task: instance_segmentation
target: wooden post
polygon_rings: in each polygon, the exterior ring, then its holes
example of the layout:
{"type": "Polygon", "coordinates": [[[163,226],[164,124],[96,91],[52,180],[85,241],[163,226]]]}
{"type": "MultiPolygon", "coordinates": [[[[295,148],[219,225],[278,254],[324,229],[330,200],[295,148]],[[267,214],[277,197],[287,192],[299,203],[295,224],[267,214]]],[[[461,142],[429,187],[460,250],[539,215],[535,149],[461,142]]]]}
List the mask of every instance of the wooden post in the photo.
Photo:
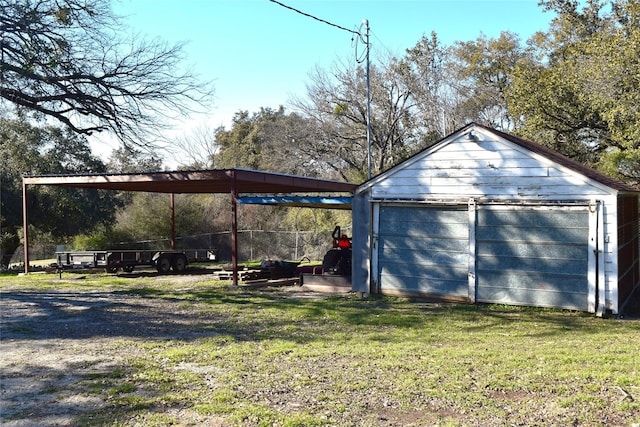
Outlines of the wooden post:
{"type": "Polygon", "coordinates": [[[27,193],[27,187],[25,183],[23,177],[23,229],[24,263],[24,274],[29,273],[29,262],[30,264],[29,255],[29,242],[28,221],[28,217],[27,208],[28,204],[27,193]]]}

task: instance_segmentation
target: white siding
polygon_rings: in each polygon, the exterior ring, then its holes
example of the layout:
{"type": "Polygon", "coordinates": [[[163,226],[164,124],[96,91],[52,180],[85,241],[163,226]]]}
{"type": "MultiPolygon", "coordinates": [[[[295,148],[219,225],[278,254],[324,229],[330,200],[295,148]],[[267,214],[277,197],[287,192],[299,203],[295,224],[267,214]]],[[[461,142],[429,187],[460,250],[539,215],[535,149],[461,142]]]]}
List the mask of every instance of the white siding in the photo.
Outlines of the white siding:
{"type": "Polygon", "coordinates": [[[604,247],[605,270],[604,272],[606,309],[612,310],[613,314],[617,314],[619,309],[618,304],[618,251],[617,216],[618,218],[617,205],[617,198],[614,196],[604,198],[604,247]]]}
{"type": "Polygon", "coordinates": [[[390,171],[372,187],[372,198],[377,199],[402,198],[415,199],[444,198],[511,199],[547,200],[586,199],[599,198],[607,193],[603,187],[578,174],[507,141],[500,140],[494,135],[484,135],[479,142],[466,141],[463,137],[437,145],[433,150],[424,152],[397,168],[390,171]]]}

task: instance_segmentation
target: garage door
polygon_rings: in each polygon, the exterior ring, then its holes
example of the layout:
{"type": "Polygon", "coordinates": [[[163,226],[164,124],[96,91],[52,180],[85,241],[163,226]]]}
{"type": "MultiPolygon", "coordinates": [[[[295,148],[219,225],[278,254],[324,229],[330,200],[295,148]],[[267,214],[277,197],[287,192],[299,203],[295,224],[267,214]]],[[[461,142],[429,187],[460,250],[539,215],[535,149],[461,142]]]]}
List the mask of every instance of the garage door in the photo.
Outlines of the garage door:
{"type": "Polygon", "coordinates": [[[469,227],[469,219],[467,207],[440,207],[381,205],[379,212],[378,253],[378,280],[379,288],[382,293],[414,293],[460,297],[468,297],[469,227]]]}
{"type": "Polygon", "coordinates": [[[586,207],[517,208],[484,206],[477,210],[476,241],[476,253],[477,301],[486,302],[587,310],[588,288],[588,265],[589,215],[586,207]]]}

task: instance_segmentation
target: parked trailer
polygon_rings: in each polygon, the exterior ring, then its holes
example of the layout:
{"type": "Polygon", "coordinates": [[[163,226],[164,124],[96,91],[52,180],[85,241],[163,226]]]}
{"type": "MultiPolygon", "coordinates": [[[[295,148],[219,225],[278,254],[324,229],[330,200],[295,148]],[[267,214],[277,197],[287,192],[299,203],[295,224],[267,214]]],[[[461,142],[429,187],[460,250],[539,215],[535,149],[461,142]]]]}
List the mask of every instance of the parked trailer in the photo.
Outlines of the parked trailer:
{"type": "Polygon", "coordinates": [[[59,270],[78,268],[104,268],[107,272],[114,273],[121,269],[126,272],[131,272],[137,267],[146,266],[155,267],[160,274],[167,274],[172,270],[177,273],[183,272],[189,263],[196,262],[215,261],[217,257],[216,251],[204,249],[200,250],[110,250],[66,252],[56,252],[57,266],[59,270]]]}

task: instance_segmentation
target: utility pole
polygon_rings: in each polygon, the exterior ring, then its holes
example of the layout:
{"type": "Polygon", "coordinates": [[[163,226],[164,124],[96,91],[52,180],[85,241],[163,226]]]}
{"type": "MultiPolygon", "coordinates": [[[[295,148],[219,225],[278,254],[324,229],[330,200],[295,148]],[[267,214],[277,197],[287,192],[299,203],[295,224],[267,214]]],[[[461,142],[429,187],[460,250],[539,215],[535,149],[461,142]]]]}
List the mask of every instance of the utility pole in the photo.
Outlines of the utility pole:
{"type": "Polygon", "coordinates": [[[368,179],[371,179],[372,173],[372,164],[371,141],[371,110],[370,81],[370,48],[369,35],[370,29],[368,20],[364,18],[363,23],[366,28],[365,42],[366,44],[366,75],[367,97],[367,104],[366,102],[367,110],[367,145],[368,167],[368,179]]]}

